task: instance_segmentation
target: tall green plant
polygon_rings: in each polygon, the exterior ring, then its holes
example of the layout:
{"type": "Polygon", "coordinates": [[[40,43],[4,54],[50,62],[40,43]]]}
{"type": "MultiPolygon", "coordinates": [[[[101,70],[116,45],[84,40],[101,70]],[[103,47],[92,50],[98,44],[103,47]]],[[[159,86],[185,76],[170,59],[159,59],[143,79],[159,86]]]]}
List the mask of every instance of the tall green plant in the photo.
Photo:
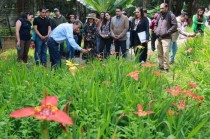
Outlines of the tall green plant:
{"type": "Polygon", "coordinates": [[[107,11],[111,12],[114,11],[115,7],[120,6],[124,8],[124,7],[128,7],[131,3],[132,4],[134,0],[115,0],[117,1],[111,0],[78,0],[78,1],[89,9],[94,10],[100,12],[107,11]]]}

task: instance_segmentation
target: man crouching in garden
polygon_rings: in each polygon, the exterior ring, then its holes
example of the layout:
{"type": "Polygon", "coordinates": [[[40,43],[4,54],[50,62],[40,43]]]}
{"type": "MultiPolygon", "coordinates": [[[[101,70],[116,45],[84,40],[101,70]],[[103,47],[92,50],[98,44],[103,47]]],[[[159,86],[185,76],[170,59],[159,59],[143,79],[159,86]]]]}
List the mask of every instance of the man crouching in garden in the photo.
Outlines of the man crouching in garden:
{"type": "Polygon", "coordinates": [[[80,21],[75,21],[74,24],[67,23],[63,23],[57,26],[51,33],[48,39],[47,40],[47,45],[49,48],[50,59],[51,63],[51,67],[57,67],[59,64],[61,67],[61,59],[60,54],[58,48],[59,44],[64,42],[64,41],[68,40],[72,47],[76,50],[78,50],[83,53],[88,53],[89,51],[85,49],[83,49],[76,43],[74,39],[74,34],[72,33],[79,33],[81,26],[81,25],[80,21]]]}

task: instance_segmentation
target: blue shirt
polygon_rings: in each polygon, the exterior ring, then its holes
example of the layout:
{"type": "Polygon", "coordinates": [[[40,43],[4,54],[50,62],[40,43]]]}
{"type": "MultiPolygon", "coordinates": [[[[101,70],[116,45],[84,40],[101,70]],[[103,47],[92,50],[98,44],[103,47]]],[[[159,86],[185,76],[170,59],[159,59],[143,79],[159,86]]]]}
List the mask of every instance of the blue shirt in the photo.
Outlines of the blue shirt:
{"type": "Polygon", "coordinates": [[[63,23],[59,25],[51,32],[50,37],[52,37],[57,43],[61,43],[65,41],[65,40],[69,40],[68,41],[72,47],[76,50],[80,50],[79,51],[82,49],[75,41],[73,33],[73,24],[65,23],[63,23]]]}

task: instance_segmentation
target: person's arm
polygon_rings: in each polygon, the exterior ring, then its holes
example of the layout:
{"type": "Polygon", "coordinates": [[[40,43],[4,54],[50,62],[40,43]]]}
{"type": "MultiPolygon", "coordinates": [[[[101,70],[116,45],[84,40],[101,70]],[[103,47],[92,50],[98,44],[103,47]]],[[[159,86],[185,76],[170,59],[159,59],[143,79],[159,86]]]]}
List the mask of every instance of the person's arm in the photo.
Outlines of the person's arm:
{"type": "Polygon", "coordinates": [[[195,14],[193,17],[193,22],[194,24],[198,24],[197,17],[195,14]]]}
{"type": "MultiPolygon", "coordinates": [[[[170,21],[172,26],[171,27],[167,32],[167,34],[171,34],[175,32],[177,29],[177,21],[175,15],[171,14],[171,21],[170,21]]],[[[169,14],[170,14],[170,13],[169,12],[169,14]]]]}
{"type": "Polygon", "coordinates": [[[22,24],[20,20],[19,19],[16,23],[16,32],[17,46],[21,45],[20,44],[20,37],[19,33],[21,25],[22,24]]]}
{"type": "Polygon", "coordinates": [[[146,17],[145,21],[146,29],[146,40],[149,41],[149,21],[146,17]]]}
{"type": "Polygon", "coordinates": [[[76,50],[78,50],[83,53],[88,53],[88,50],[84,49],[81,48],[76,42],[74,38],[73,31],[73,29],[70,29],[70,28],[66,30],[66,36],[68,41],[72,47],[76,50]]]}
{"type": "Polygon", "coordinates": [[[113,17],[111,20],[110,28],[110,32],[112,37],[115,38],[115,35],[113,31],[113,26],[114,28],[113,21],[113,17]]]}
{"type": "Polygon", "coordinates": [[[51,32],[51,24],[49,19],[48,22],[48,32],[47,36],[44,37],[47,38],[48,38],[51,32]]]}
{"type": "Polygon", "coordinates": [[[125,17],[125,21],[124,28],[120,35],[118,36],[118,40],[119,39],[126,35],[127,31],[129,28],[129,21],[127,17],[125,17]]]}

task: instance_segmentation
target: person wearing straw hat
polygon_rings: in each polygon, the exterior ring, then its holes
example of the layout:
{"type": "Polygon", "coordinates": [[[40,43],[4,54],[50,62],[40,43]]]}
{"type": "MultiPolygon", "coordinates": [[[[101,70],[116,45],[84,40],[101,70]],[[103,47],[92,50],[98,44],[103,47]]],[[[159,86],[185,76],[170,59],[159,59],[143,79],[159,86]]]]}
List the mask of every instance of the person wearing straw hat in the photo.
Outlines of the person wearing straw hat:
{"type": "MultiPolygon", "coordinates": [[[[95,47],[95,37],[97,29],[96,23],[95,22],[95,18],[93,14],[88,14],[87,18],[86,16],[87,22],[84,26],[84,48],[87,49],[87,48],[91,48],[91,57],[92,57],[96,54],[95,47]]],[[[85,59],[87,59],[87,55],[85,55],[83,54],[82,58],[85,59]]]]}

